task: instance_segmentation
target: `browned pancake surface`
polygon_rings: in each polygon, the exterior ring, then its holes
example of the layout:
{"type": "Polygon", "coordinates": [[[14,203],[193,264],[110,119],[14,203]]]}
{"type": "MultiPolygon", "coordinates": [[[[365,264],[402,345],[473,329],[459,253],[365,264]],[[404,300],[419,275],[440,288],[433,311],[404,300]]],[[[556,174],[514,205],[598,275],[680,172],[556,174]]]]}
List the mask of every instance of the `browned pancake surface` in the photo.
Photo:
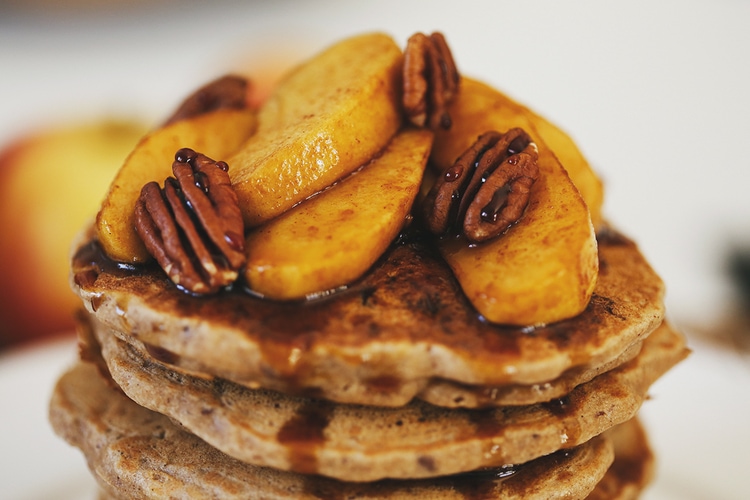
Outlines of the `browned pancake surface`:
{"type": "Polygon", "coordinates": [[[95,252],[93,246],[83,246],[73,261],[73,287],[96,318],[121,334],[142,341],[158,357],[186,370],[218,376],[250,386],[261,386],[292,393],[318,396],[338,401],[384,405],[403,405],[423,390],[435,378],[476,386],[547,383],[574,367],[600,366],[619,356],[650,333],[663,320],[663,284],[644,259],[634,243],[612,232],[600,236],[600,277],[588,310],[574,319],[531,330],[500,327],[483,321],[465,298],[446,264],[422,241],[416,240],[394,245],[363,281],[329,297],[305,303],[278,303],[231,291],[212,297],[192,297],[176,289],[157,269],[124,272],[95,252]]]}

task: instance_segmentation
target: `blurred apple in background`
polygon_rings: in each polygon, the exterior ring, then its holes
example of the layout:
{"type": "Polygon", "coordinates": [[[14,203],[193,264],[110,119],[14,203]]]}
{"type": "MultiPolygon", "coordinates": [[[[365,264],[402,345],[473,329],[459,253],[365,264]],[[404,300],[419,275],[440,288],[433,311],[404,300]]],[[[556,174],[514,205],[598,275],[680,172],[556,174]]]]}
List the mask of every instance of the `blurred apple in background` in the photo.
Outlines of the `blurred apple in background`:
{"type": "MultiPolygon", "coordinates": [[[[80,303],[69,287],[68,275],[71,242],[86,223],[94,218],[113,178],[129,153],[148,130],[146,125],[135,120],[103,120],[86,123],[69,123],[28,134],[6,145],[0,144],[0,348],[72,331],[73,316],[80,303]]],[[[273,53],[235,54],[225,72],[243,75],[250,80],[247,99],[249,106],[256,107],[266,100],[278,81],[303,55],[296,44],[292,50],[277,46],[273,53]]]]}
{"type": "Polygon", "coordinates": [[[120,165],[146,130],[145,126],[133,120],[103,120],[99,122],[67,125],[26,135],[0,150],[0,348],[6,346],[72,330],[73,314],[79,303],[68,285],[69,254],[71,242],[87,221],[94,217],[111,181],[120,165]]]}

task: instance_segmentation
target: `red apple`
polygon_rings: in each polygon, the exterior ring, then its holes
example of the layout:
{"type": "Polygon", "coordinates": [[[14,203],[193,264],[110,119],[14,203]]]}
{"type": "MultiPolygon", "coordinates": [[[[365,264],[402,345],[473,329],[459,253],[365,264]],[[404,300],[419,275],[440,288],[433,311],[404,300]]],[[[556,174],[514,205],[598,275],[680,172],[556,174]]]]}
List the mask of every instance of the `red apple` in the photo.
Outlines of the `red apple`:
{"type": "Polygon", "coordinates": [[[73,314],[79,303],[68,286],[70,244],[78,231],[95,215],[111,180],[125,158],[146,130],[143,125],[130,121],[104,120],[100,122],[76,125],[70,124],[42,132],[30,134],[12,143],[0,153],[0,346],[38,338],[72,329],[73,314]]]}
{"type": "MultiPolygon", "coordinates": [[[[114,176],[138,141],[148,131],[145,126],[130,120],[103,120],[99,122],[77,125],[69,124],[42,132],[27,135],[0,150],[0,347],[71,330],[73,323],[73,315],[80,303],[68,286],[70,243],[88,220],[93,220],[114,176]]],[[[239,57],[234,66],[237,73],[246,75],[251,81],[248,94],[248,105],[256,107],[266,100],[276,83],[300,56],[294,51],[276,51],[273,56],[239,57]]]]}

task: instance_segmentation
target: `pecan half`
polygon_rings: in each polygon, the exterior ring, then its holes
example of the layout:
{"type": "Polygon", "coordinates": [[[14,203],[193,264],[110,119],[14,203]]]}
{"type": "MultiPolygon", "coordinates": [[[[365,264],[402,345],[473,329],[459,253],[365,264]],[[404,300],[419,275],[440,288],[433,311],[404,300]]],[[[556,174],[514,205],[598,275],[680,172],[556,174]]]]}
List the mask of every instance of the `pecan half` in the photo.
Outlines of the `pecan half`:
{"type": "Polygon", "coordinates": [[[536,146],[526,132],[519,128],[514,128],[504,134],[494,131],[483,133],[438,180],[424,201],[423,212],[427,227],[432,233],[440,235],[452,232],[463,233],[470,242],[477,243],[499,236],[521,218],[528,203],[531,187],[539,175],[537,163],[538,154],[536,146]]]}
{"type": "Polygon", "coordinates": [[[192,95],[188,96],[166,121],[163,125],[167,125],[219,109],[229,108],[234,109],[242,109],[246,107],[246,102],[248,83],[246,79],[239,76],[227,75],[209,83],[195,91],[192,95]]]}
{"type": "Polygon", "coordinates": [[[447,106],[458,91],[460,77],[450,50],[442,34],[437,32],[428,36],[418,32],[409,38],[404,53],[403,94],[403,104],[407,117],[414,125],[435,130],[440,127],[447,129],[451,127],[451,119],[447,111],[447,106]]]}
{"type": "Polygon", "coordinates": [[[150,182],[143,187],[135,208],[135,220],[136,230],[148,250],[174,283],[184,290],[198,294],[214,293],[237,280],[239,269],[245,264],[244,239],[244,227],[237,196],[230,183],[227,164],[221,161],[217,162],[188,148],[183,148],[176,153],[172,168],[174,176],[166,179],[162,190],[156,182],[150,182]]]}

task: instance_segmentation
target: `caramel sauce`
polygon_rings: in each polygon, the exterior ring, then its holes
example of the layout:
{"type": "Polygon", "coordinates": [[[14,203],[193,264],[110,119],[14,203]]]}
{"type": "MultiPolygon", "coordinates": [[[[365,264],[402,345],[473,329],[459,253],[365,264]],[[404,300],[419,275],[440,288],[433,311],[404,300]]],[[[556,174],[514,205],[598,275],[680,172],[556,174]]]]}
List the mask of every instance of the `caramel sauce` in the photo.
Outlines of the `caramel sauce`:
{"type": "Polygon", "coordinates": [[[459,474],[445,479],[453,489],[466,500],[483,500],[497,497],[495,491],[498,487],[500,483],[510,478],[520,470],[522,466],[507,465],[502,467],[485,469],[459,474]]]}
{"type": "MultiPolygon", "coordinates": [[[[473,409],[469,410],[465,410],[475,429],[475,435],[480,438],[487,438],[501,435],[502,427],[502,415],[497,414],[502,410],[492,409],[473,409]]],[[[491,453],[491,449],[486,451],[491,453]]]]}
{"type": "Polygon", "coordinates": [[[140,266],[132,265],[116,261],[108,257],[97,240],[92,240],[78,249],[74,255],[72,263],[73,267],[76,271],[75,278],[77,285],[84,287],[88,287],[92,285],[98,275],[105,273],[121,278],[142,274],[156,268],[148,265],[140,266]]]}
{"type": "Polygon", "coordinates": [[[577,417],[579,411],[574,392],[563,397],[553,399],[540,405],[560,420],[562,429],[560,437],[562,448],[568,448],[577,444],[581,437],[581,427],[577,417]]]}
{"type": "Polygon", "coordinates": [[[508,465],[500,467],[483,469],[454,475],[421,480],[404,480],[386,479],[368,483],[363,483],[361,488],[354,483],[342,483],[336,480],[315,476],[307,476],[304,481],[303,491],[307,496],[329,500],[341,500],[353,498],[369,498],[400,497],[399,493],[408,492],[413,493],[422,487],[427,488],[434,487],[453,490],[459,497],[468,500],[484,500],[497,497],[496,491],[501,483],[513,477],[519,471],[525,466],[508,465]]]}
{"type": "MultiPolygon", "coordinates": [[[[101,305],[104,298],[100,295],[96,295],[91,298],[91,306],[93,310],[93,311],[97,311],[101,305]]],[[[81,286],[78,282],[76,279],[76,283],[80,286],[81,286]]]]}
{"type": "Polygon", "coordinates": [[[391,375],[384,375],[374,378],[368,379],[365,383],[370,391],[376,393],[385,393],[392,392],[400,388],[404,381],[398,377],[391,375]]]}
{"type": "Polygon", "coordinates": [[[308,474],[314,474],[318,472],[317,451],[325,442],[325,430],[329,423],[334,409],[334,404],[321,400],[309,400],[296,411],[295,415],[284,424],[278,432],[276,437],[279,443],[286,446],[289,451],[292,471],[308,474]]]}
{"type": "Polygon", "coordinates": [[[179,355],[164,348],[154,345],[146,343],[145,346],[146,350],[150,356],[159,361],[163,363],[173,365],[177,365],[180,359],[179,355]]]}
{"type": "Polygon", "coordinates": [[[568,395],[563,397],[553,399],[545,403],[542,403],[542,406],[553,414],[557,416],[564,416],[570,413],[572,408],[568,395]]]}

